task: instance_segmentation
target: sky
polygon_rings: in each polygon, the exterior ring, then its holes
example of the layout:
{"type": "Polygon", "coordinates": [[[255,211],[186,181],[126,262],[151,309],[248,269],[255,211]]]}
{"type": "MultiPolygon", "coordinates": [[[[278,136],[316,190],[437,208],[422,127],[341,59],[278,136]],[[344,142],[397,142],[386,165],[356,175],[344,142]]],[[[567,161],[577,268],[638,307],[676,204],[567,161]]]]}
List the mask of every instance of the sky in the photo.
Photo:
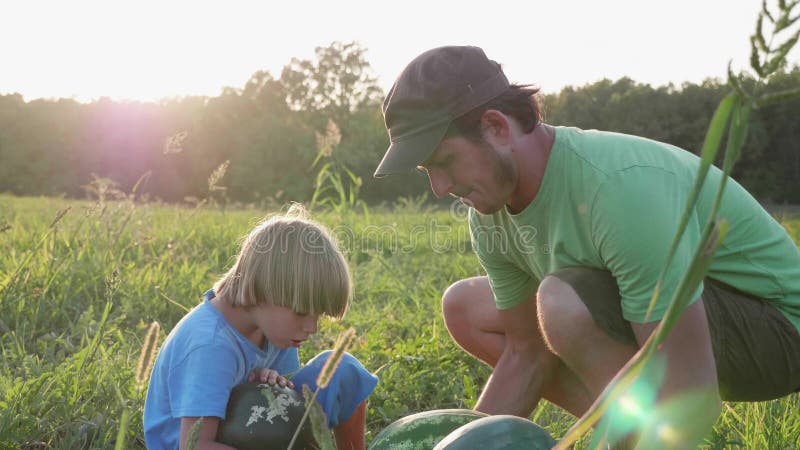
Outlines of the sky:
{"type": "MultiPolygon", "coordinates": [[[[465,44],[481,46],[490,58],[502,64],[510,81],[537,84],[545,93],[554,93],[568,85],[579,86],[605,78],[616,79],[625,76],[654,86],[687,81],[698,82],[708,77],[723,77],[729,59],[737,69],[747,68],[750,42],[761,0],[577,0],[523,1],[495,0],[482,2],[441,0],[363,1],[358,0],[208,1],[199,0],[73,1],[1,0],[0,13],[0,94],[19,93],[27,100],[38,98],[73,98],[86,102],[105,96],[113,99],[152,101],[169,97],[192,95],[217,96],[225,86],[241,88],[257,70],[265,70],[277,77],[291,58],[313,59],[315,47],[329,45],[332,41],[358,42],[385,92],[406,64],[421,52],[440,45],[465,44]]],[[[795,48],[789,60],[798,62],[798,52],[795,48]]]]}

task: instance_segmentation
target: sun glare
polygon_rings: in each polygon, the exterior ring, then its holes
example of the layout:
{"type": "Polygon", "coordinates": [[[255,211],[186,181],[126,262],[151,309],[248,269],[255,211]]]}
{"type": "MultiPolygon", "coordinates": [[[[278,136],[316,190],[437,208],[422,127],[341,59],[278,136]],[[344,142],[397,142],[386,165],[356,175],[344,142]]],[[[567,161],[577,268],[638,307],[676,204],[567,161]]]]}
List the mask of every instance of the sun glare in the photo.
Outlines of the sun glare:
{"type": "Polygon", "coordinates": [[[657,426],[657,430],[658,436],[663,442],[668,443],[676,443],[678,440],[678,436],[677,431],[673,427],[666,423],[662,423],[657,426]]]}
{"type": "Polygon", "coordinates": [[[625,395],[619,399],[619,403],[623,411],[637,418],[642,417],[642,409],[633,397],[629,395],[625,395]]]}

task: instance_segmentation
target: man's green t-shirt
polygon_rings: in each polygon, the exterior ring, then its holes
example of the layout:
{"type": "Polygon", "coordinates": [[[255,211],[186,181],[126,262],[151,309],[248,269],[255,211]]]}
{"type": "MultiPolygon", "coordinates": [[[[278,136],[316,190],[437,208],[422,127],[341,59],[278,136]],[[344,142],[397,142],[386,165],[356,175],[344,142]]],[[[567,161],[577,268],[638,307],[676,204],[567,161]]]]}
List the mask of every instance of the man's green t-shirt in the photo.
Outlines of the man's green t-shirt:
{"type": "MultiPolygon", "coordinates": [[[[471,208],[469,219],[473,247],[489,278],[499,310],[514,307],[532,294],[542,278],[560,268],[579,266],[609,270],[616,279],[620,290],[623,315],[627,321],[642,323],[699,167],[699,157],[670,145],[634,136],[556,126],[555,139],[538,195],[520,214],[511,214],[505,209],[492,215],[481,215],[471,208]]],[[[783,227],[739,184],[729,178],[718,214],[729,222],[729,231],[717,253],[707,276],[770,302],[800,330],[800,251],[783,227]]],[[[668,271],[657,303],[648,321],[658,320],[662,317],[698,245],[702,229],[709,216],[723,172],[715,167],[711,167],[685,232],[668,271]]],[[[702,291],[702,284],[692,299],[697,299],[702,291]]]]}

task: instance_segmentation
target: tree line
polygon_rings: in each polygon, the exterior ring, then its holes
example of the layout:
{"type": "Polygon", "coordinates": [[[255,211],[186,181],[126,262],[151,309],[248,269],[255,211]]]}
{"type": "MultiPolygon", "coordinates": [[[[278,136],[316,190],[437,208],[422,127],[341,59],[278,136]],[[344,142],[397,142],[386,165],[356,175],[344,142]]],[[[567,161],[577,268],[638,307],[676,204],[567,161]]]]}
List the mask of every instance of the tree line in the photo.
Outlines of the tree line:
{"type": "MultiPolygon", "coordinates": [[[[220,194],[225,200],[250,203],[308,201],[314,193],[318,157],[329,158],[359,177],[360,197],[369,203],[391,202],[399,197],[420,195],[427,190],[425,176],[413,173],[375,180],[370,177],[388,144],[380,109],[383,93],[371,71],[363,48],[356,43],[336,43],[316,49],[314,60],[292,59],[276,77],[265,71],[256,72],[242,88],[224,88],[220,95],[173,98],[155,102],[118,102],[103,98],[87,104],[70,99],[39,99],[26,102],[20,94],[0,95],[0,191],[21,195],[63,195],[82,198],[98,179],[116,183],[118,189],[127,193],[136,186],[137,194],[176,203],[220,194]],[[336,144],[320,150],[330,123],[336,124],[336,144]]],[[[623,132],[667,142],[693,152],[699,151],[713,110],[729,89],[718,79],[655,87],[626,78],[605,80],[579,87],[568,87],[555,94],[541,95],[546,123],[623,132]]],[[[761,201],[800,204],[800,100],[756,110],[740,163],[733,176],[761,201]]],[[[776,91],[800,85],[800,66],[785,69],[771,81],[769,89],[776,91]]]]}

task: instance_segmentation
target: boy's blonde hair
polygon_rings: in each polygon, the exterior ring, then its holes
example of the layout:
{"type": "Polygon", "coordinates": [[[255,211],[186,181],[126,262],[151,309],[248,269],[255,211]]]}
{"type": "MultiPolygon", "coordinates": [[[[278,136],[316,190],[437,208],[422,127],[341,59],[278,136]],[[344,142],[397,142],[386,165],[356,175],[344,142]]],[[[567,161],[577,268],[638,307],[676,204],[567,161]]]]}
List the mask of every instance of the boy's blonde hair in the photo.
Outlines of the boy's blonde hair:
{"type": "Polygon", "coordinates": [[[228,299],[234,306],[253,306],[261,304],[270,304],[289,308],[300,314],[314,314],[340,318],[345,315],[352,292],[348,265],[334,238],[325,227],[309,219],[305,209],[300,204],[293,204],[287,213],[269,217],[256,226],[244,240],[235,264],[214,286],[214,290],[219,297],[228,299]]]}

